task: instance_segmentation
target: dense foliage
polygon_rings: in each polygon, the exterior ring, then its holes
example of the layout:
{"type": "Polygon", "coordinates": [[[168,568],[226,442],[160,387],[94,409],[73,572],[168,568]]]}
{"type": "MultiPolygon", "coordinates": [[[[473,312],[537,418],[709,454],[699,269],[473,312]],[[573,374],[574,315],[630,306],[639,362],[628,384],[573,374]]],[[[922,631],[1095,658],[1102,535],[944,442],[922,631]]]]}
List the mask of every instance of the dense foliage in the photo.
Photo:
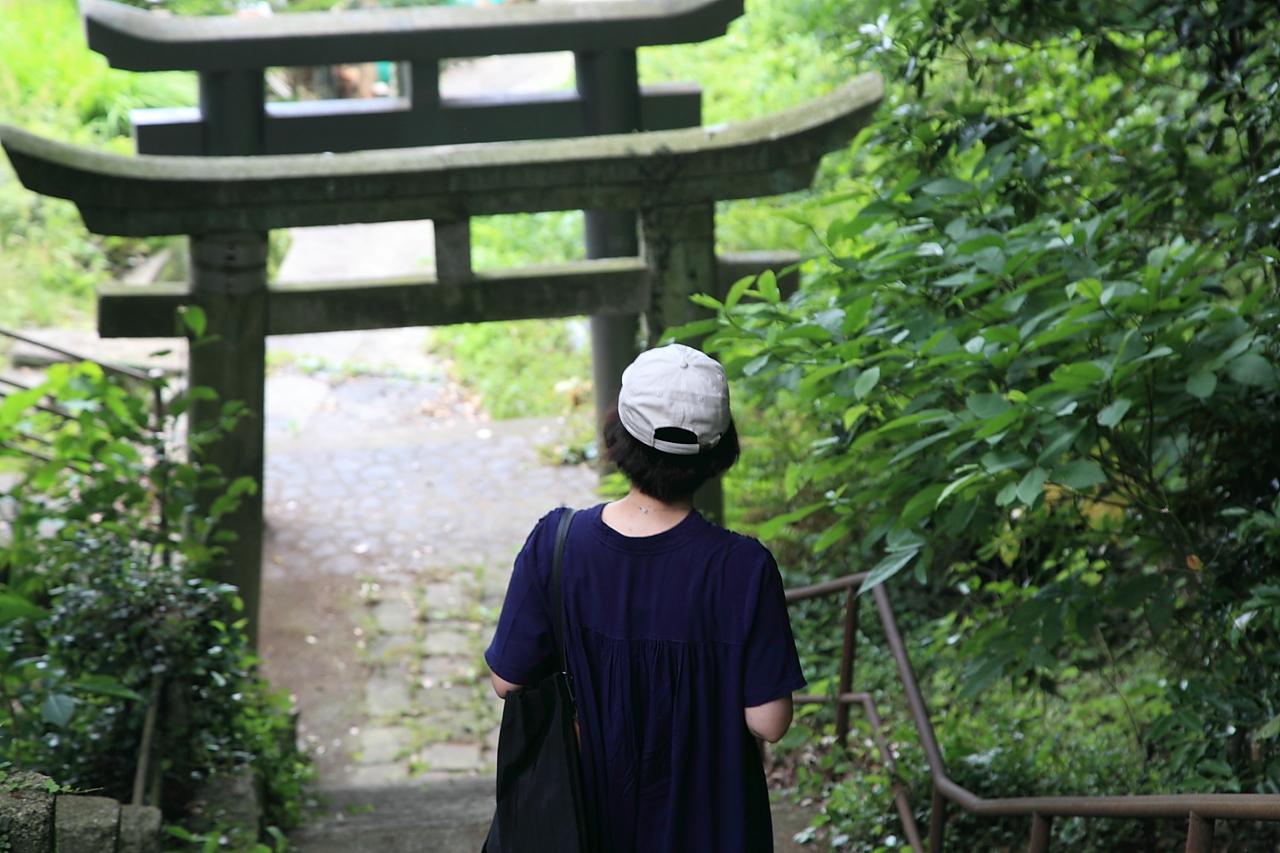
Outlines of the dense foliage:
{"type": "MultiPolygon", "coordinates": [[[[1124,702],[1119,725],[1131,730],[1138,754],[1112,753],[1113,776],[1092,765],[1102,790],[1280,791],[1280,614],[1274,568],[1280,553],[1278,278],[1280,155],[1280,10],[1260,4],[1048,4],[912,2],[887,6],[877,21],[854,26],[833,10],[832,34],[858,29],[861,58],[903,81],[850,156],[851,179],[841,192],[797,209],[822,242],[810,283],[784,302],[771,278],[739,283],[722,302],[704,299],[720,316],[690,331],[714,332],[708,344],[766,405],[793,409],[812,431],[810,448],[781,470],[789,510],[758,529],[767,536],[792,528],[828,560],[868,566],[870,586],[906,574],[908,610],[935,623],[962,658],[934,644],[927,657],[935,695],[986,696],[980,715],[1005,721],[1030,699],[995,700],[991,689],[1002,683],[1061,712],[1092,676],[1124,702]],[[1135,756],[1142,771],[1128,779],[1118,771],[1135,756]]],[[[981,794],[1061,789],[1072,776],[1016,748],[1018,725],[1005,725],[969,745],[996,772],[981,794]]],[[[1075,840],[1099,850],[1130,842],[1101,824],[1075,840]]],[[[952,768],[963,784],[971,761],[952,768]]]]}
{"type": "Polygon", "coordinates": [[[0,400],[0,457],[13,483],[4,491],[0,544],[0,698],[6,723],[0,727],[0,764],[42,772],[65,784],[130,800],[149,711],[156,718],[148,792],[160,791],[167,815],[180,817],[194,789],[211,773],[249,764],[265,783],[268,820],[286,826],[297,819],[306,764],[294,749],[290,707],[258,677],[235,589],[208,579],[223,555],[217,522],[255,484],[248,479],[226,484],[216,469],[200,462],[198,448],[222,433],[239,416],[240,404],[226,404],[222,420],[193,435],[197,456],[188,460],[171,454],[177,420],[202,388],[170,400],[161,414],[152,407],[166,389],[161,378],[133,388],[89,363],[51,368],[45,383],[0,400]]]}

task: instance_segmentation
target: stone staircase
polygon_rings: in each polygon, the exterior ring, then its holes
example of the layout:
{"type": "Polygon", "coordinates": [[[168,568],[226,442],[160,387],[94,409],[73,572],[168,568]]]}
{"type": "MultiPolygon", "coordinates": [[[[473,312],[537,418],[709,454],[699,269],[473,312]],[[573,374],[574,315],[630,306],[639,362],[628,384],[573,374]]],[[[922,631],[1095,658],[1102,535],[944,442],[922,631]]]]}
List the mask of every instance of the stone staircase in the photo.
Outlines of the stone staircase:
{"type": "MultiPolygon", "coordinates": [[[[333,788],[318,792],[323,801],[323,810],[289,837],[299,853],[477,853],[481,849],[493,811],[493,781],[488,777],[459,780],[438,780],[415,785],[333,788]]],[[[807,826],[811,815],[785,801],[775,801],[772,808],[775,833],[775,853],[803,853],[815,848],[795,843],[793,836],[807,826]]]]}

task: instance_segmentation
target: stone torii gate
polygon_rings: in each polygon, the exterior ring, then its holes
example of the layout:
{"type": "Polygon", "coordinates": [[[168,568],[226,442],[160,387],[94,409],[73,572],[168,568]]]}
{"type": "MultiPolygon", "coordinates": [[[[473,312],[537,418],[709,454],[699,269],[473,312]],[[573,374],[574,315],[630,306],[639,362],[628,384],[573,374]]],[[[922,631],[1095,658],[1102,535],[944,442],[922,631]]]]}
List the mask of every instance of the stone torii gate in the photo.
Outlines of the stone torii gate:
{"type": "MultiPolygon", "coordinates": [[[[720,35],[743,11],[743,0],[613,0],[609,2],[530,3],[489,8],[430,7],[285,14],[268,18],[160,16],[110,0],[80,0],[88,43],[114,67],[134,71],[187,70],[199,75],[199,108],[135,110],[131,115],[138,153],[216,155],[288,154],[565,137],[698,126],[701,122],[701,91],[693,85],[638,86],[637,47],[703,41],[720,35]],[[576,92],[446,98],[439,91],[439,62],[449,58],[573,50],[576,92]],[[321,65],[389,59],[400,64],[403,91],[395,98],[265,103],[264,68],[321,65]]],[[[636,354],[637,318],[634,313],[595,314],[590,321],[597,412],[605,411],[616,399],[622,370],[636,354]]],[[[585,246],[587,258],[635,256],[638,249],[635,211],[586,210],[585,246]]],[[[467,221],[434,220],[437,264],[450,268],[469,253],[470,230],[467,221]]],[[[788,252],[731,259],[730,275],[784,268],[798,259],[788,252]]]]}
{"type": "MultiPolygon", "coordinates": [[[[265,335],[471,322],[493,319],[643,312],[653,341],[666,329],[695,319],[691,293],[722,294],[724,287],[714,250],[714,203],[719,200],[766,196],[806,188],[822,155],[846,145],[866,123],[882,97],[882,80],[874,74],[860,77],[827,96],[770,117],[722,126],[580,138],[314,155],[235,157],[154,156],[122,157],[47,140],[10,126],[0,126],[0,141],[24,186],[36,192],[72,200],[92,233],[128,236],[188,234],[191,260],[189,284],[100,294],[100,328],[113,335],[172,335],[175,309],[184,303],[202,306],[213,341],[193,350],[191,383],[215,388],[222,400],[243,400],[254,415],[205,455],[231,476],[262,477],[265,335]],[[640,212],[641,251],[637,255],[483,274],[470,272],[469,253],[430,277],[281,288],[266,280],[267,233],[271,228],[420,219],[463,223],[469,216],[574,209],[640,212]]],[[[258,618],[262,523],[260,499],[246,504],[228,524],[238,533],[224,580],[239,586],[254,637],[258,618]]],[[[197,423],[214,418],[221,403],[209,401],[192,409],[197,423]]]]}

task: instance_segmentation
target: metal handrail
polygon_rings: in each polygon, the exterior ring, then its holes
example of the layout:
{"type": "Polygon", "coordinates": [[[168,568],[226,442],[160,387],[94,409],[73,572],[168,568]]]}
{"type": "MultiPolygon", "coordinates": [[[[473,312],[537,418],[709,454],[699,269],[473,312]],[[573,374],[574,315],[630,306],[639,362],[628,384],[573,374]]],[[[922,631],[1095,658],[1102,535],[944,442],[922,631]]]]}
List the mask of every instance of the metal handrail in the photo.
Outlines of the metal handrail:
{"type": "MultiPolygon", "coordinates": [[[[872,591],[878,614],[929,768],[932,794],[928,850],[938,853],[943,849],[947,800],[980,817],[1032,817],[1029,851],[1036,853],[1048,851],[1052,817],[1098,817],[1138,819],[1186,817],[1189,825],[1185,853],[1209,853],[1212,847],[1215,820],[1251,820],[1280,821],[1280,795],[1244,794],[1198,794],[1022,797],[987,799],[976,795],[950,778],[885,586],[876,586],[872,591]]],[[[839,691],[833,695],[797,694],[795,701],[803,704],[836,703],[839,712],[856,703],[864,708],[884,765],[893,779],[894,799],[904,831],[913,852],[925,851],[903,786],[899,782],[875,704],[869,694],[851,691],[859,589],[868,574],[859,573],[788,591],[786,601],[790,603],[846,592],[846,606],[839,691]]],[[[848,735],[847,720],[842,726],[838,712],[837,733],[842,744],[848,735]]]]}
{"type": "MultiPolygon", "coordinates": [[[[77,362],[89,362],[106,372],[148,385],[151,391],[153,411],[153,431],[158,433],[164,429],[165,404],[162,384],[154,381],[160,375],[158,370],[144,371],[122,364],[98,360],[72,350],[42,341],[0,326],[0,336],[41,348],[77,362]]],[[[63,418],[65,420],[74,420],[75,416],[61,407],[52,404],[36,403],[35,408],[63,418]]],[[[3,446],[46,463],[52,461],[49,456],[5,442],[3,446]]],[[[11,379],[0,377],[0,383],[21,390],[30,391],[31,387],[11,379]]],[[[32,436],[23,434],[22,438],[29,440],[39,440],[32,436]]],[[[8,395],[0,390],[0,399],[8,395]]],[[[162,446],[160,452],[165,453],[162,446]]]]}

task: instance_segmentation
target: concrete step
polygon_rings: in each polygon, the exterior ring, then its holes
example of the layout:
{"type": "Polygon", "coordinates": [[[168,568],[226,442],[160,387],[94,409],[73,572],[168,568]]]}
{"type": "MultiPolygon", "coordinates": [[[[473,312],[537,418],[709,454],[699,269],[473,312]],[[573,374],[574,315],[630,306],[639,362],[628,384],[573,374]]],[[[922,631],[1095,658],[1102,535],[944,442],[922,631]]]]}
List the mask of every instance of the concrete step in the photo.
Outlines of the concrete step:
{"type": "MultiPolygon", "coordinates": [[[[326,811],[289,837],[300,853],[479,853],[493,813],[493,780],[488,778],[436,781],[418,785],[357,788],[336,788],[320,791],[326,811]]],[[[813,814],[780,798],[772,804],[776,853],[788,853],[814,849],[797,844],[792,837],[806,826],[813,814]]]]}

